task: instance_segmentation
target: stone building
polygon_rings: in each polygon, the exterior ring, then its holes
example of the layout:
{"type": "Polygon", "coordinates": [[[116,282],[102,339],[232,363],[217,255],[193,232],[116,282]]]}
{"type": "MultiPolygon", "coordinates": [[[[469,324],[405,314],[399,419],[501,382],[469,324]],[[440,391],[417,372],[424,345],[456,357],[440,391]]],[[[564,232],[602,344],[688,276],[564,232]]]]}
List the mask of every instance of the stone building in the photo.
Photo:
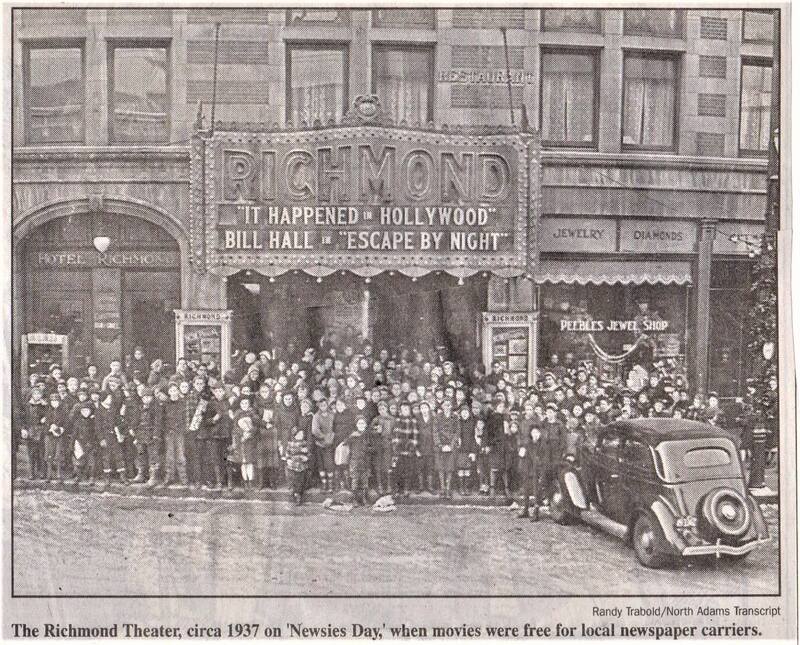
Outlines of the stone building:
{"type": "Polygon", "coordinates": [[[754,10],[314,9],[14,9],[13,14],[13,185],[14,349],[26,370],[55,358],[66,340],[71,369],[129,354],[138,344],[174,363],[176,352],[227,358],[228,350],[293,342],[304,344],[334,329],[341,335],[363,331],[379,342],[446,344],[466,360],[499,359],[513,371],[527,372],[554,353],[597,360],[631,351],[647,320],[651,353],[687,362],[698,383],[732,397],[741,391],[745,366],[743,331],[752,249],[763,229],[771,86],[772,14],[754,10]],[[418,278],[388,270],[369,278],[346,270],[318,277],[303,271],[273,276],[245,263],[221,272],[196,265],[192,198],[194,149],[215,118],[225,132],[290,130],[340,124],[357,97],[371,95],[394,123],[440,132],[464,124],[539,132],[542,189],[531,197],[527,214],[538,256],[526,275],[432,273],[418,278]],[[505,332],[485,333],[505,313],[521,314],[505,332]],[[175,309],[183,317],[176,351],[175,309]]]}

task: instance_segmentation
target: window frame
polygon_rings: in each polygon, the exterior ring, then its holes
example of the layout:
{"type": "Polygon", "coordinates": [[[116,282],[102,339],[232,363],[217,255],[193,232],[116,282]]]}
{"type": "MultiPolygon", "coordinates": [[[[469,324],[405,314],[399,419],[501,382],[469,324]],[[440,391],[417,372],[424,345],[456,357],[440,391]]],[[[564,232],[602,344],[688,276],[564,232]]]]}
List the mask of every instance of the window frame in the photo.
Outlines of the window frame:
{"type": "Polygon", "coordinates": [[[434,43],[413,43],[389,41],[372,42],[370,55],[371,71],[371,81],[370,86],[372,95],[378,96],[378,91],[377,86],[378,82],[377,67],[375,63],[377,51],[424,51],[430,53],[430,62],[429,66],[430,86],[428,105],[429,117],[427,122],[435,122],[436,106],[436,48],[434,43]]]}
{"type": "Polygon", "coordinates": [[[594,62],[592,139],[591,143],[575,142],[554,142],[542,138],[542,146],[548,148],[575,148],[597,150],[599,143],[599,115],[601,63],[600,59],[601,47],[587,47],[583,48],[552,46],[542,46],[539,53],[539,131],[543,134],[543,125],[544,111],[543,107],[544,79],[544,58],[546,54],[566,54],[591,56],[594,62]]]}
{"type": "Polygon", "coordinates": [[[748,43],[769,44],[773,43],[775,38],[774,21],[774,16],[772,16],[773,20],[773,33],[771,39],[749,39],[745,37],[745,24],[746,14],[751,13],[759,13],[771,15],[774,10],[766,9],[743,9],[741,15],[741,39],[742,43],[748,43]]]}
{"type": "Polygon", "coordinates": [[[108,137],[109,143],[115,145],[169,145],[171,137],[172,115],[172,43],[171,39],[125,39],[107,39],[107,77],[108,137]],[[166,65],[165,74],[165,121],[166,136],[164,141],[155,142],[143,141],[126,141],[117,139],[115,133],[115,102],[114,98],[115,88],[115,49],[164,49],[166,65]]]}
{"type": "MultiPolygon", "coordinates": [[[[774,74],[774,64],[772,59],[767,57],[749,56],[742,56],[740,60],[739,77],[739,105],[737,135],[737,148],[740,157],[753,158],[766,158],[769,154],[769,148],[771,143],[768,139],[767,149],[762,151],[742,148],[741,132],[742,124],[742,111],[743,85],[743,72],[745,66],[758,67],[768,67],[772,69],[774,74]]],[[[769,89],[771,94],[772,88],[769,89]]]]}
{"type": "Polygon", "coordinates": [[[641,9],[627,8],[623,10],[623,36],[641,37],[648,38],[657,38],[686,39],[687,20],[686,9],[645,8],[641,9]],[[628,26],[628,16],[630,11],[674,11],[678,12],[679,26],[677,32],[668,34],[664,33],[642,33],[635,30],[630,30],[628,26]]]}
{"type": "Polygon", "coordinates": [[[23,139],[26,145],[80,145],[86,143],[86,118],[87,102],[86,79],[86,41],[82,38],[76,39],[49,39],[45,41],[36,39],[22,41],[23,50],[22,63],[23,89],[22,95],[23,103],[23,139]],[[31,96],[31,67],[30,56],[31,50],[40,49],[79,49],[81,53],[81,65],[80,69],[82,94],[81,99],[83,107],[83,137],[77,141],[61,141],[57,140],[44,142],[32,142],[30,137],[31,109],[30,100],[31,96]]]}
{"type": "Polygon", "coordinates": [[[427,31],[436,30],[438,25],[438,14],[437,9],[433,8],[403,7],[401,9],[411,9],[432,12],[432,19],[431,24],[427,25],[417,24],[410,25],[386,24],[381,24],[378,18],[380,9],[392,9],[388,7],[383,7],[379,9],[373,8],[370,12],[370,23],[372,28],[381,29],[403,29],[422,30],[427,31]]]}
{"type": "Polygon", "coordinates": [[[622,89],[620,99],[621,103],[620,116],[620,133],[621,151],[626,152],[651,152],[676,153],[678,149],[680,116],[680,86],[682,79],[683,68],[682,63],[682,52],[667,50],[653,50],[623,49],[622,89]],[[672,142],[665,146],[655,146],[631,144],[626,144],[624,140],[625,133],[624,129],[625,119],[625,68],[630,57],[649,59],[664,60],[670,60],[674,62],[675,68],[673,131],[672,142]]]}
{"type": "Polygon", "coordinates": [[[575,9],[573,8],[561,9],[554,7],[544,8],[540,10],[540,21],[539,28],[542,33],[576,33],[597,34],[602,35],[604,32],[604,15],[602,9],[584,8],[584,10],[596,11],[598,20],[596,29],[581,29],[571,28],[567,29],[563,28],[558,29],[550,28],[546,28],[545,21],[546,11],[557,11],[575,9]]]}
{"type": "Polygon", "coordinates": [[[350,74],[349,70],[350,62],[350,43],[346,41],[332,41],[287,40],[284,42],[285,50],[285,123],[294,123],[292,116],[292,51],[297,50],[324,50],[341,51],[343,55],[342,65],[343,69],[343,91],[342,114],[338,116],[339,121],[346,115],[349,109],[350,93],[349,89],[350,74]]]}
{"type": "MultiPolygon", "coordinates": [[[[352,21],[351,19],[352,9],[331,7],[337,12],[337,19],[331,21],[319,20],[292,20],[292,12],[301,9],[286,9],[285,14],[285,26],[291,28],[314,27],[349,27],[352,21]]],[[[310,7],[316,9],[324,9],[327,7],[310,7]]]]}

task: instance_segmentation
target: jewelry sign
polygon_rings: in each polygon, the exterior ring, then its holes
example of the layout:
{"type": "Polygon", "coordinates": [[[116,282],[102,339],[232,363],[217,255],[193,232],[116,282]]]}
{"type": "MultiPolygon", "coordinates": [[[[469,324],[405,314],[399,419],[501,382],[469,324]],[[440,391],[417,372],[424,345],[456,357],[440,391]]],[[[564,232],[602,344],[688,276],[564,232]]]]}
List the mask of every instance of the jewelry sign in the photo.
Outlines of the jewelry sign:
{"type": "Polygon", "coordinates": [[[483,270],[509,276],[524,274],[538,258],[531,216],[539,182],[539,161],[530,136],[510,131],[479,134],[411,129],[382,125],[365,118],[354,118],[339,127],[273,132],[218,128],[203,143],[205,162],[205,207],[195,199],[193,231],[204,231],[205,267],[228,273],[247,267],[272,276],[298,269],[320,277],[345,268],[365,276],[391,269],[416,277],[438,269],[463,278],[483,270]]]}

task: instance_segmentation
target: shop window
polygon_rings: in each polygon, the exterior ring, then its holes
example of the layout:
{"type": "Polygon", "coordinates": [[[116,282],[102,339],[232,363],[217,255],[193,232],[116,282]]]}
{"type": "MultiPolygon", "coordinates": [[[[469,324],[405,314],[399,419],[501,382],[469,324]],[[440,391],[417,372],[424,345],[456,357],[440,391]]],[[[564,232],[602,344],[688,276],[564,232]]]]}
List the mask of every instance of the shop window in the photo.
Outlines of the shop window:
{"type": "Polygon", "coordinates": [[[770,123],[772,88],[772,64],[770,60],[760,59],[746,59],[742,61],[741,78],[739,145],[741,154],[748,155],[766,155],[768,151],[770,138],[770,123]]]}
{"type": "Polygon", "coordinates": [[[318,120],[323,123],[339,120],[344,114],[347,103],[347,86],[348,48],[343,45],[330,46],[304,44],[287,46],[287,120],[293,123],[305,123],[312,124],[318,120]]]}
{"type": "Polygon", "coordinates": [[[769,10],[744,10],[742,17],[742,40],[746,42],[772,42],[774,37],[774,20],[773,11],[769,10]]]}
{"type": "Polygon", "coordinates": [[[169,139],[169,46],[150,43],[112,44],[109,57],[110,85],[109,89],[111,122],[111,140],[116,143],[166,143],[169,139]]]}
{"type": "Polygon", "coordinates": [[[676,140],[678,59],[671,55],[630,53],[625,56],[623,79],[623,147],[627,148],[670,151],[674,149],[676,140]]]}
{"type": "Polygon", "coordinates": [[[547,9],[542,11],[542,31],[567,32],[576,32],[597,33],[601,33],[601,14],[600,10],[592,9],[547,9]]]}
{"type": "Polygon", "coordinates": [[[287,11],[286,21],[288,26],[307,25],[350,25],[350,10],[317,8],[308,8],[306,9],[292,9],[287,11]]]}
{"type": "Polygon", "coordinates": [[[710,298],[710,315],[709,390],[715,391],[722,397],[727,398],[742,395],[746,384],[745,368],[747,363],[745,341],[745,322],[749,312],[749,292],[752,263],[745,261],[716,261],[712,263],[710,298]]]}
{"type": "Polygon", "coordinates": [[[681,38],[684,32],[684,11],[677,9],[664,10],[658,9],[642,9],[638,10],[624,10],[624,35],[664,37],[681,38]]]}
{"type": "Polygon", "coordinates": [[[378,27],[394,27],[431,29],[435,28],[435,10],[431,9],[374,9],[372,13],[373,26],[378,27]]]}
{"type": "Polygon", "coordinates": [[[541,120],[542,141],[547,145],[578,146],[595,146],[597,141],[596,128],[597,121],[598,67],[596,54],[565,51],[542,51],[541,120]]]}
{"type": "Polygon", "coordinates": [[[24,97],[25,107],[25,141],[30,144],[55,143],[80,143],[84,141],[85,122],[84,52],[82,43],[66,46],[45,46],[31,45],[25,49],[24,97]]]}
{"type": "Polygon", "coordinates": [[[373,92],[378,95],[383,108],[389,112],[395,122],[426,123],[433,120],[433,49],[426,47],[407,47],[376,45],[373,51],[373,92]]]}

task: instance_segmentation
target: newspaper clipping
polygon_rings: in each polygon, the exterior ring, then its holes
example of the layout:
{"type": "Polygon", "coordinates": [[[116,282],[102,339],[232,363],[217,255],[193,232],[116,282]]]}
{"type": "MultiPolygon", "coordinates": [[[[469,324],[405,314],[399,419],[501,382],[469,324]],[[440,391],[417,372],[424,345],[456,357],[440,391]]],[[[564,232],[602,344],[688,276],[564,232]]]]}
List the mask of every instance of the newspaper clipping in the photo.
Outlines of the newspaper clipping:
{"type": "Polygon", "coordinates": [[[789,279],[789,12],[788,4],[719,5],[429,6],[232,5],[204,4],[3,4],[3,79],[5,301],[2,637],[6,640],[408,640],[792,640],[797,638],[796,441],[789,279]]]}

